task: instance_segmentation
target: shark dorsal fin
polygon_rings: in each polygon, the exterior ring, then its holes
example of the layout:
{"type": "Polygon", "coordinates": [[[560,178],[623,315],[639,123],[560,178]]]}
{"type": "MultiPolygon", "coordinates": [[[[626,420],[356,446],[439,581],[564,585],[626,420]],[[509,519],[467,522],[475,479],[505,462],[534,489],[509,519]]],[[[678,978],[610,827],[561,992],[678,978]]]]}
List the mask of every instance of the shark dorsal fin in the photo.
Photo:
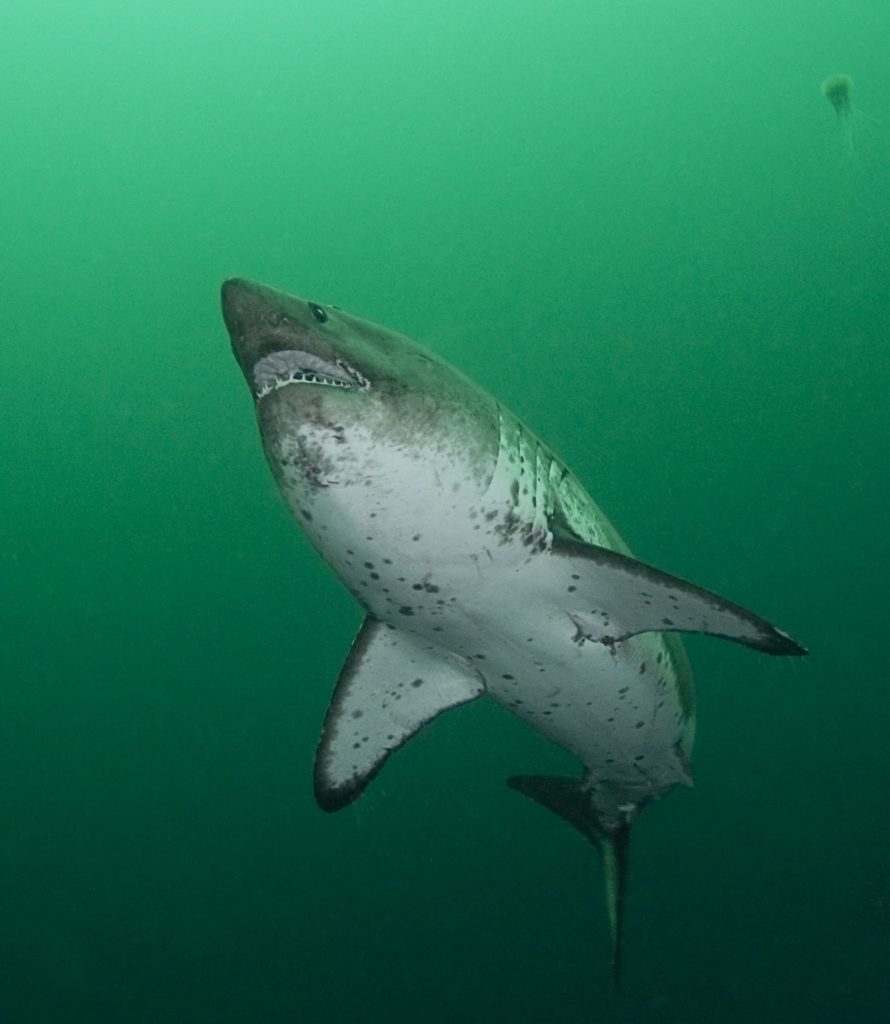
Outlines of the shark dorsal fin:
{"type": "Polygon", "coordinates": [[[477,673],[458,657],[418,637],[369,617],[364,623],[344,664],[326,717],[315,763],[315,796],[322,810],[335,811],[356,799],[380,769],[388,756],[443,710],[468,702],[483,693],[483,684],[477,673]]]}

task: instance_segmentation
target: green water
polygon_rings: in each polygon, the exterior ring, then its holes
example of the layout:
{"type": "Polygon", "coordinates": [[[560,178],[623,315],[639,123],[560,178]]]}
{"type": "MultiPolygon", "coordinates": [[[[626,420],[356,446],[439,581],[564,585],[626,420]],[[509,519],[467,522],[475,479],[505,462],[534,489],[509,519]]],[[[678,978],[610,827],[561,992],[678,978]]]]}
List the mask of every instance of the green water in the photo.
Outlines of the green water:
{"type": "Polygon", "coordinates": [[[886,677],[890,272],[890,4],[663,0],[449,3],[343,0],[237,3],[6,2],[0,9],[0,253],[3,413],[0,447],[0,1015],[1,1022],[521,1022],[880,1022],[890,1006],[890,707],[886,677]],[[444,716],[396,756],[356,806],[327,817],[313,803],[310,766],[327,699],[361,616],[291,523],[261,456],[249,401],[218,312],[218,283],[233,273],[341,306],[421,339],[495,392],[565,457],[641,557],[717,590],[771,618],[812,648],[805,662],[775,661],[712,639],[689,642],[700,698],[696,785],[647,808],[635,830],[623,991],[611,991],[598,864],[577,834],[505,788],[506,775],[569,768],[568,758],[494,706],[473,705],[444,716]],[[853,75],[855,102],[883,123],[857,120],[853,155],[818,85],[833,72],[853,75]]]}

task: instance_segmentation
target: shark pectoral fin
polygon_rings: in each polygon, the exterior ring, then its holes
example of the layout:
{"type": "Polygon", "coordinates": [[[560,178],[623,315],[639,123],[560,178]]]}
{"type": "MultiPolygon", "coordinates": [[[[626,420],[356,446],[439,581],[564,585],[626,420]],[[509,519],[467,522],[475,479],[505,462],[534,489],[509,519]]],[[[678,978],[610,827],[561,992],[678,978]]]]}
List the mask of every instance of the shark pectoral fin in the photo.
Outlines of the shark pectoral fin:
{"type": "Polygon", "coordinates": [[[787,634],[760,617],[710,591],[649,566],[625,554],[581,542],[556,538],[553,543],[549,571],[554,574],[554,598],[576,624],[580,637],[604,643],[616,642],[647,631],[704,633],[719,636],[773,655],[805,655],[807,650],[787,634]]]}
{"type": "Polygon", "coordinates": [[[606,906],[609,924],[612,954],[611,965],[613,979],[617,987],[620,978],[623,922],[623,910],[627,877],[630,824],[623,823],[610,830],[605,829],[598,820],[589,795],[580,780],[566,777],[544,776],[513,776],[508,779],[509,786],[557,814],[576,828],[595,846],[600,855],[604,875],[606,906]]]}
{"type": "Polygon", "coordinates": [[[416,637],[369,617],[364,623],[343,666],[326,718],[316,756],[314,781],[317,803],[326,811],[338,810],[356,799],[380,769],[388,756],[442,711],[466,703],[485,691],[481,678],[459,658],[416,637]]]}

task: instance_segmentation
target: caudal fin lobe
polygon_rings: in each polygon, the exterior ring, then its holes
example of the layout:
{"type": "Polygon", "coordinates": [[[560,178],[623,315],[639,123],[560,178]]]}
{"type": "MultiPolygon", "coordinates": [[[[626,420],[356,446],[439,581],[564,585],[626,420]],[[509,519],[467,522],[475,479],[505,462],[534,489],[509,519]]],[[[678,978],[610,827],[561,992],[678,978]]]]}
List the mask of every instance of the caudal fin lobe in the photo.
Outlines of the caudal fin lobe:
{"type": "Polygon", "coordinates": [[[613,979],[617,987],[620,978],[623,924],[623,909],[627,880],[630,825],[623,824],[612,830],[605,829],[598,820],[592,805],[589,794],[583,787],[580,780],[568,777],[544,776],[513,776],[508,779],[508,785],[563,818],[586,837],[598,850],[603,867],[606,905],[611,939],[611,966],[613,979]]]}

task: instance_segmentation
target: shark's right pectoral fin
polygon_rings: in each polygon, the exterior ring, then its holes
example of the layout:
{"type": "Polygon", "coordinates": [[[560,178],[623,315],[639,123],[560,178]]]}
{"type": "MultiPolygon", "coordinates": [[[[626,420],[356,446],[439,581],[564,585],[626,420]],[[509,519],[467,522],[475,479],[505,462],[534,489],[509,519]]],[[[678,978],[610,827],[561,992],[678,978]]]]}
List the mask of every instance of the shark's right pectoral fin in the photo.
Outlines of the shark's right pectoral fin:
{"type": "Polygon", "coordinates": [[[485,690],[479,674],[458,657],[393,626],[368,618],[361,628],[341,672],[325,721],[315,763],[315,796],[321,809],[335,811],[355,800],[381,768],[386,759],[424,725],[443,711],[471,701],[485,690]]]}

